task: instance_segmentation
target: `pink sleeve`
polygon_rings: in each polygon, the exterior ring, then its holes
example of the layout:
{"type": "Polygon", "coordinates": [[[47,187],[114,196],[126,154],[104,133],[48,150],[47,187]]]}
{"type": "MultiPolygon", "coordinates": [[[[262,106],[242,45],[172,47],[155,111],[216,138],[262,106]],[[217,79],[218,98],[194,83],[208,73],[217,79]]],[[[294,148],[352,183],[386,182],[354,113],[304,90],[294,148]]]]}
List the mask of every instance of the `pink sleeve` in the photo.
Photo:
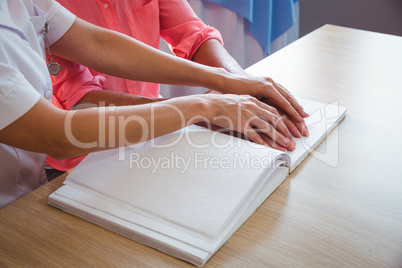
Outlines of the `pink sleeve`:
{"type": "Polygon", "coordinates": [[[178,56],[187,59],[191,59],[204,41],[211,39],[216,39],[223,45],[222,37],[219,31],[212,27],[205,25],[196,15],[186,0],[159,0],[161,36],[167,43],[171,45],[173,53],[178,56]]]}
{"type": "Polygon", "coordinates": [[[51,75],[53,88],[53,104],[56,106],[65,110],[71,110],[78,101],[85,95],[90,92],[94,90],[102,90],[102,85],[106,78],[100,75],[93,76],[88,68],[83,66],[61,58],[55,57],[57,62],[61,65],[61,70],[59,74],[55,75],[51,75]]]}

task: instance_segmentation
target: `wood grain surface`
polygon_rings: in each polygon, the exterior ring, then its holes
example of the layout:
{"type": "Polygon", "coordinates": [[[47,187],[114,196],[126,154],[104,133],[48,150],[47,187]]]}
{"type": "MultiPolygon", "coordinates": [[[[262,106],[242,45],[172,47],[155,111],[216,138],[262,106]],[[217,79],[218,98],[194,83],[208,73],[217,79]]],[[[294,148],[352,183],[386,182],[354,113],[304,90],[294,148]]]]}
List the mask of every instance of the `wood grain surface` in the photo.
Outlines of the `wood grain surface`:
{"type": "MultiPolygon", "coordinates": [[[[348,115],[320,146],[314,154],[309,156],[209,261],[204,267],[402,267],[402,113],[402,37],[393,36],[334,26],[326,25],[260,62],[247,70],[251,73],[270,76],[298,96],[327,103],[335,102],[348,107],[348,115]]],[[[47,196],[61,186],[64,177],[60,177],[0,211],[0,267],[194,267],[189,264],[62,211],[47,205],[47,196]]]]}

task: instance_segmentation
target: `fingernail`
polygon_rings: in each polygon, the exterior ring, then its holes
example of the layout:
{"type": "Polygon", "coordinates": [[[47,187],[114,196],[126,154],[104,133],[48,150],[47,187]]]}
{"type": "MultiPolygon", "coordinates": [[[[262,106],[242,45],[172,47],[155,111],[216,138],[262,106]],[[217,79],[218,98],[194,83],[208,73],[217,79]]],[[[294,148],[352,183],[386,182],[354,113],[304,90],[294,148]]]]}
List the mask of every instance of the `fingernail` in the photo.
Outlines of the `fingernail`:
{"type": "Polygon", "coordinates": [[[303,132],[304,136],[308,137],[309,136],[309,132],[307,127],[303,127],[303,132]]]}
{"type": "Polygon", "coordinates": [[[307,114],[303,106],[300,106],[302,111],[302,117],[304,118],[309,116],[308,112],[307,114]]]}
{"type": "Polygon", "coordinates": [[[295,141],[293,140],[291,140],[287,138],[283,141],[285,142],[287,148],[293,150],[295,147],[295,141]]]}

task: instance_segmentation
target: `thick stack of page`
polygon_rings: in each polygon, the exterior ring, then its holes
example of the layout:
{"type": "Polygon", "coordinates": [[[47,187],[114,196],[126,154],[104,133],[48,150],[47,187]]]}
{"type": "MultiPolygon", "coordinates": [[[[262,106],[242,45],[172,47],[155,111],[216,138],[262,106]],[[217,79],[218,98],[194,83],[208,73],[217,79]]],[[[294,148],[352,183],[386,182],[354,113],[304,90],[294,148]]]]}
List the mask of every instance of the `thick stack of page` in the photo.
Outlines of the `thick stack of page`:
{"type": "Polygon", "coordinates": [[[285,153],[220,133],[197,127],[190,127],[134,146],[91,154],[68,176],[64,185],[49,197],[49,203],[140,242],[199,266],[203,265],[283,181],[289,171],[294,169],[340,120],[345,114],[346,109],[313,102],[304,102],[305,107],[310,114],[310,137],[297,141],[297,151],[290,153],[285,153]]]}
{"type": "Polygon", "coordinates": [[[291,172],[312,152],[346,115],[347,109],[346,107],[339,106],[337,101],[328,104],[302,99],[298,99],[299,103],[303,106],[305,110],[310,116],[305,119],[310,135],[307,137],[299,138],[295,138],[296,146],[296,150],[287,153],[291,159],[291,164],[289,172],[291,172]]]}

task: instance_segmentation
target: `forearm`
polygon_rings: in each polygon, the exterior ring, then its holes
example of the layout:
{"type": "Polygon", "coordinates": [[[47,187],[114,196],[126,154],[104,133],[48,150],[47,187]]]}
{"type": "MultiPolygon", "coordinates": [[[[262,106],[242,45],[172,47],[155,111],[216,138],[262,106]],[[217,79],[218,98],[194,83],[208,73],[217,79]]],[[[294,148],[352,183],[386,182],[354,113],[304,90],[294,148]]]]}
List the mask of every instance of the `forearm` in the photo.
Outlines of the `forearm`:
{"type": "Polygon", "coordinates": [[[77,18],[72,26],[65,35],[61,38],[51,47],[54,53],[69,60],[77,62],[97,71],[127,79],[159,83],[195,86],[203,87],[219,91],[223,93],[248,94],[259,99],[268,98],[292,117],[299,122],[303,120],[301,115],[306,116],[301,107],[289,92],[271,79],[262,77],[253,77],[243,73],[238,74],[229,72],[224,69],[207,66],[166,54],[126,36],[118,33],[89,24],[77,18]]]}
{"type": "Polygon", "coordinates": [[[157,103],[134,106],[108,107],[70,111],[59,110],[43,98],[30,110],[16,121],[0,131],[0,142],[15,147],[30,151],[48,154],[57,159],[64,159],[102,150],[120,147],[144,141],[169,133],[187,126],[213,117],[211,109],[205,109],[206,101],[196,97],[192,98],[184,97],[157,103]],[[204,118],[196,117],[203,114],[204,118]]]}
{"type": "Polygon", "coordinates": [[[166,84],[173,84],[205,87],[218,90],[223,86],[225,78],[227,72],[222,69],[212,68],[207,66],[201,65],[164,53],[126,36],[109,30],[100,28],[85,22],[78,18],[68,32],[59,40],[51,46],[53,53],[69,60],[79,63],[97,71],[122,78],[134,80],[166,84]]]}
{"type": "Polygon", "coordinates": [[[95,90],[90,92],[85,95],[79,100],[75,106],[75,109],[81,108],[92,107],[97,106],[97,107],[114,105],[115,106],[124,106],[145,104],[167,100],[166,98],[152,98],[146,97],[125,93],[106,90],[95,90]]]}
{"type": "MultiPolygon", "coordinates": [[[[64,126],[65,132],[69,142],[65,148],[70,148],[62,153],[64,158],[67,152],[68,157],[85,154],[96,151],[126,146],[146,141],[177,130],[192,124],[203,120],[196,115],[202,114],[203,107],[203,102],[194,99],[190,102],[188,98],[178,99],[174,100],[135,106],[105,107],[97,109],[90,109],[78,110],[66,116],[64,126]],[[81,144],[92,145],[85,148],[82,146],[75,146],[81,144]],[[71,132],[68,131],[71,125],[71,132]]],[[[206,119],[208,115],[204,113],[206,119]]]]}
{"type": "Polygon", "coordinates": [[[230,54],[226,50],[217,39],[209,39],[202,44],[199,48],[195,54],[192,59],[195,62],[206,65],[214,67],[219,67],[223,68],[231,73],[240,74],[245,74],[244,70],[230,54]]]}

